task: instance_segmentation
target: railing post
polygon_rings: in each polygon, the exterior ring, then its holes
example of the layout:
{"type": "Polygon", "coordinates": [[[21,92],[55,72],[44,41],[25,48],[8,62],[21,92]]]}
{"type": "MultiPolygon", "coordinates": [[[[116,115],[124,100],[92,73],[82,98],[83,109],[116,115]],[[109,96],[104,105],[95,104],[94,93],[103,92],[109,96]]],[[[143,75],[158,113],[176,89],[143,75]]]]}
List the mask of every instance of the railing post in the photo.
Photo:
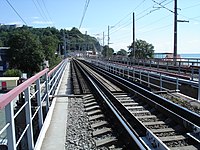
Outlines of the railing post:
{"type": "Polygon", "coordinates": [[[152,60],[150,58],[150,69],[151,67],[152,60]]]}
{"type": "Polygon", "coordinates": [[[179,88],[179,87],[178,83],[179,85],[178,76],[176,79],[176,92],[178,92],[179,88]]]}
{"type": "Polygon", "coordinates": [[[133,82],[135,79],[135,69],[133,67],[133,72],[132,77],[133,75],[133,82]]]}
{"type": "Polygon", "coordinates": [[[192,69],[191,72],[192,70],[191,76],[191,80],[195,79],[194,78],[194,69],[192,65],[192,69]]]}
{"type": "Polygon", "coordinates": [[[162,76],[160,72],[160,91],[162,91],[162,76]]]}
{"type": "Polygon", "coordinates": [[[33,131],[32,118],[31,120],[32,116],[31,107],[30,90],[30,87],[29,87],[25,90],[24,94],[25,92],[25,102],[27,102],[27,105],[25,107],[26,123],[27,126],[28,124],[27,135],[28,145],[28,149],[30,150],[34,149],[33,135],[33,131]]]}
{"type": "Polygon", "coordinates": [[[199,78],[198,83],[199,81],[198,92],[198,101],[200,101],[200,68],[199,70],[199,78]]]}
{"type": "Polygon", "coordinates": [[[159,61],[158,59],[157,65],[157,69],[159,69],[159,61]]]}
{"type": "Polygon", "coordinates": [[[45,82],[46,94],[47,94],[46,99],[46,112],[48,112],[49,108],[49,81],[50,81],[48,76],[46,72],[45,77],[46,84],[45,82]]]}
{"type": "Polygon", "coordinates": [[[169,63],[167,59],[167,64],[166,68],[167,66],[167,70],[168,72],[168,67],[169,63]]]}
{"type": "Polygon", "coordinates": [[[129,80],[129,68],[127,66],[127,76],[129,80]]]}
{"type": "Polygon", "coordinates": [[[6,123],[10,123],[9,127],[7,129],[7,134],[8,142],[7,147],[8,145],[8,150],[16,150],[16,139],[15,128],[14,117],[13,102],[12,100],[8,105],[5,106],[6,122],[6,123]]]}
{"type": "Polygon", "coordinates": [[[37,97],[37,103],[40,108],[38,112],[38,117],[39,129],[41,130],[43,123],[43,113],[42,109],[41,96],[40,80],[39,78],[36,82],[36,90],[38,91],[36,95],[37,97]]]}
{"type": "Polygon", "coordinates": [[[148,73],[148,87],[150,87],[150,81],[149,70],[148,73]]]}
{"type": "Polygon", "coordinates": [[[124,66],[122,72],[123,70],[123,76],[124,78],[125,68],[124,66]]]}
{"type": "Polygon", "coordinates": [[[142,77],[141,73],[141,69],[139,73],[140,79],[140,85],[141,83],[142,77]]]}

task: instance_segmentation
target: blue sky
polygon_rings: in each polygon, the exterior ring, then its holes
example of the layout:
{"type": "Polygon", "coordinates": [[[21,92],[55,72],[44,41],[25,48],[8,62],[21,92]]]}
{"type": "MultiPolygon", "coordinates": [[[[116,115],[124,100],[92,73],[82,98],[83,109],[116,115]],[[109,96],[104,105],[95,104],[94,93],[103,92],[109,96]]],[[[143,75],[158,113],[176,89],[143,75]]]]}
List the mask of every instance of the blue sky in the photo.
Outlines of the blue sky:
{"type": "MultiPolygon", "coordinates": [[[[110,28],[110,46],[116,51],[122,48],[127,50],[127,46],[131,44],[132,40],[132,12],[135,12],[135,35],[137,39],[141,39],[153,44],[155,48],[155,52],[173,52],[173,23],[174,15],[169,10],[173,10],[174,4],[174,0],[90,0],[80,31],[84,34],[86,30],[87,33],[99,39],[102,44],[103,35],[103,31],[105,35],[105,44],[107,44],[108,26],[109,24],[110,28]],[[158,7],[160,6],[154,2],[161,3],[168,9],[158,7]]],[[[63,28],[70,29],[73,27],[79,28],[86,0],[13,0],[8,0],[23,19],[28,26],[39,27],[44,27],[53,26],[59,29],[63,28]]],[[[178,53],[200,53],[200,0],[178,0],[178,20],[188,20],[190,23],[178,23],[178,53]]],[[[6,0],[0,0],[0,23],[5,24],[24,24],[24,23],[8,4],[6,0]]]]}

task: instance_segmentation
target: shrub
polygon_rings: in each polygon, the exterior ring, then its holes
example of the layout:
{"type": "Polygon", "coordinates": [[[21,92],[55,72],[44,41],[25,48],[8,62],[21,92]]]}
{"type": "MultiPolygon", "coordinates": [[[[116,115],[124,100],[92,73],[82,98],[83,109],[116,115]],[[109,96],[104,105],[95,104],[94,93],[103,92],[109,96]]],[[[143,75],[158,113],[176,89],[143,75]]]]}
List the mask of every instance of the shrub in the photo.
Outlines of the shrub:
{"type": "Polygon", "coordinates": [[[3,73],[4,76],[9,77],[21,77],[22,72],[20,70],[16,69],[8,69],[7,71],[3,73]]]}

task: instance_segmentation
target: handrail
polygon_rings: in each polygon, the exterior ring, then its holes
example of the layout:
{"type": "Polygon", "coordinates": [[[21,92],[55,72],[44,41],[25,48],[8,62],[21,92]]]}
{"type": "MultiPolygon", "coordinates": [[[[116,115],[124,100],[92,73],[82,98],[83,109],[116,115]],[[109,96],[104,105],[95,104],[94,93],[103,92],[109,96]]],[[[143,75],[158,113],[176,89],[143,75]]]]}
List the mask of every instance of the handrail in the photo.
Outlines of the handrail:
{"type": "Polygon", "coordinates": [[[62,63],[66,60],[62,60],[58,65],[48,72],[48,76],[52,76],[51,75],[62,63]]]}
{"type": "Polygon", "coordinates": [[[44,74],[48,72],[49,69],[47,68],[45,69],[34,76],[30,78],[18,86],[16,87],[12,90],[7,93],[6,93],[2,96],[0,96],[0,109],[2,109],[15,98],[28,87],[33,83],[39,78],[44,75],[44,74]]]}
{"type": "Polygon", "coordinates": [[[43,113],[48,113],[49,107],[51,106],[49,100],[49,95],[54,93],[57,88],[58,82],[60,82],[61,76],[65,68],[67,61],[62,61],[53,69],[48,73],[49,69],[47,68],[38,73],[13,89],[0,97],[0,110],[5,108],[5,112],[6,118],[5,116],[6,125],[0,131],[1,136],[3,132],[7,131],[6,140],[7,140],[5,144],[7,145],[8,149],[17,150],[20,143],[26,142],[27,144],[26,149],[32,150],[34,147],[34,138],[37,138],[33,130],[35,125],[33,123],[37,124],[39,128],[37,132],[40,132],[43,125],[44,117],[43,113]],[[22,128],[23,132],[18,136],[21,136],[17,138],[16,127],[16,123],[15,121],[16,117],[20,115],[22,111],[24,111],[25,121],[26,128],[22,128]],[[14,108],[13,103],[14,100],[18,100],[19,103],[17,112],[14,112],[14,108]],[[46,106],[46,112],[42,111],[44,110],[43,104],[47,105],[46,106]],[[34,84],[34,88],[29,88],[34,84]],[[37,116],[38,115],[38,119],[35,119],[37,116]],[[25,137],[24,141],[21,140],[25,137]],[[26,137],[24,136],[26,132],[26,137]],[[31,103],[34,101],[35,103],[31,103]],[[44,76],[44,81],[43,79],[44,76]],[[34,112],[33,110],[34,107],[34,112]]]}

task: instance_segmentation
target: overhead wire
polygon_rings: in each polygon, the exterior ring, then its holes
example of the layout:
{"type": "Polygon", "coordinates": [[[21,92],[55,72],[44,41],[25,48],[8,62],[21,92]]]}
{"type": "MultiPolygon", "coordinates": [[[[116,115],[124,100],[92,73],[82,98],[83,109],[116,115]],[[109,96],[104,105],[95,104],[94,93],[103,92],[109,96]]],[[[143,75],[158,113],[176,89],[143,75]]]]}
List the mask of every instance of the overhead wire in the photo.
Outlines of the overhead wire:
{"type": "Polygon", "coordinates": [[[83,13],[79,27],[79,30],[81,28],[85,15],[90,2],[90,0],[86,0],[83,13]]]}
{"type": "Polygon", "coordinates": [[[14,11],[23,22],[26,26],[27,24],[25,21],[17,11],[8,0],[5,1],[9,4],[9,5],[14,11]]]}
{"type": "Polygon", "coordinates": [[[44,16],[47,21],[49,21],[49,20],[46,15],[41,5],[38,0],[36,0],[37,3],[44,16]]]}
{"type": "Polygon", "coordinates": [[[181,9],[184,10],[182,9],[187,9],[195,7],[200,6],[200,3],[196,3],[198,4],[192,5],[181,9]]]}
{"type": "Polygon", "coordinates": [[[46,11],[47,14],[51,22],[53,23],[52,19],[48,10],[44,1],[45,0],[42,0],[42,2],[46,11]]]}
{"type": "MultiPolygon", "coordinates": [[[[134,9],[135,10],[133,10],[124,17],[121,19],[115,24],[114,23],[114,27],[113,25],[111,29],[112,29],[112,30],[117,27],[117,25],[121,23],[121,22],[127,18],[137,9],[147,0],[144,0],[138,4],[134,9]]],[[[123,28],[120,26],[125,26],[123,25],[127,23],[127,20],[126,23],[124,23],[117,28],[116,30],[118,31],[118,28],[123,28]]],[[[108,31],[106,30],[102,31],[104,32],[108,31]]],[[[131,23],[128,24],[130,25],[131,23]]],[[[125,27],[127,26],[126,24],[125,27]]],[[[130,19],[128,20],[130,21],[130,19]]],[[[111,32],[111,34],[112,34],[112,33],[111,32]]]]}
{"type": "Polygon", "coordinates": [[[44,21],[47,21],[45,17],[43,15],[41,11],[38,7],[36,3],[35,2],[35,0],[32,0],[32,1],[34,4],[34,5],[42,18],[43,18],[44,21]]]}
{"type": "Polygon", "coordinates": [[[136,6],[134,10],[129,13],[123,18],[114,25],[114,27],[120,23],[125,19],[131,14],[144,3],[146,0],[144,0],[136,6]]]}
{"type": "MultiPolygon", "coordinates": [[[[110,29],[114,30],[112,29],[114,28],[120,23],[127,18],[129,17],[127,16],[129,16],[137,9],[147,0],[144,0],[138,4],[134,9],[134,10],[127,14],[126,16],[116,23],[113,28],[110,29]]],[[[110,33],[110,35],[128,26],[131,24],[132,24],[133,21],[130,19],[129,20],[119,26],[119,27],[110,33]]]]}

